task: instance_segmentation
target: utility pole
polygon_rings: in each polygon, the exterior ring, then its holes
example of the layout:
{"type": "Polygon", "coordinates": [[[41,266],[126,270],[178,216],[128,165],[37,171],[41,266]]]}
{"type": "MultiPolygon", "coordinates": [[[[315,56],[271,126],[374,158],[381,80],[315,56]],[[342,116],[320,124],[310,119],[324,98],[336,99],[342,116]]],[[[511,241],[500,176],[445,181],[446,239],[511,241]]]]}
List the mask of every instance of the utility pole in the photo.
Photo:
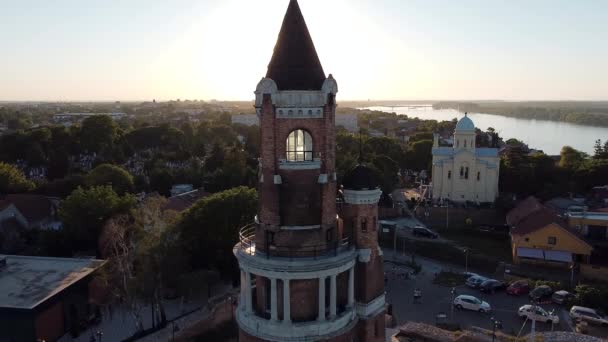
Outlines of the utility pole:
{"type": "Polygon", "coordinates": [[[464,249],[465,257],[465,274],[468,274],[468,252],[469,252],[468,248],[466,248],[464,249]]]}
{"type": "Polygon", "coordinates": [[[449,201],[446,201],[446,231],[449,227],[449,201]]]}
{"type": "Polygon", "coordinates": [[[397,229],[398,227],[396,223],[393,227],[394,231],[393,251],[393,254],[396,261],[397,258],[397,229]]]}
{"type": "Polygon", "coordinates": [[[452,297],[451,302],[451,313],[450,318],[453,323],[454,311],[454,300],[456,292],[456,288],[454,287],[452,287],[451,292],[452,297]]]}
{"type": "Polygon", "coordinates": [[[536,302],[537,301],[533,300],[533,306],[532,308],[533,312],[531,320],[532,320],[531,330],[530,337],[530,342],[535,342],[535,324],[536,306],[536,302]]]}

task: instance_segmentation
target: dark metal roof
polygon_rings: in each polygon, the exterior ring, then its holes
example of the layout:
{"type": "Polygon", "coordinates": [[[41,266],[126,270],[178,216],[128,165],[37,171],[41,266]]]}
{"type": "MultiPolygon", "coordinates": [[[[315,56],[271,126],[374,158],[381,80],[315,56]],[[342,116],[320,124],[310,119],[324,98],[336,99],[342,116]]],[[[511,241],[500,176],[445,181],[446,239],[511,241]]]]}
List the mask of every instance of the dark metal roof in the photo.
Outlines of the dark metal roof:
{"type": "Polygon", "coordinates": [[[343,182],[344,189],[351,190],[372,190],[378,188],[378,183],[375,178],[373,170],[359,163],[357,166],[345,174],[343,182]]]}
{"type": "Polygon", "coordinates": [[[275,46],[272,58],[269,64],[266,77],[274,80],[277,85],[279,90],[321,90],[323,84],[326,78],[312,39],[299,6],[297,0],[291,0],[284,18],[277,42],[275,46]]]}

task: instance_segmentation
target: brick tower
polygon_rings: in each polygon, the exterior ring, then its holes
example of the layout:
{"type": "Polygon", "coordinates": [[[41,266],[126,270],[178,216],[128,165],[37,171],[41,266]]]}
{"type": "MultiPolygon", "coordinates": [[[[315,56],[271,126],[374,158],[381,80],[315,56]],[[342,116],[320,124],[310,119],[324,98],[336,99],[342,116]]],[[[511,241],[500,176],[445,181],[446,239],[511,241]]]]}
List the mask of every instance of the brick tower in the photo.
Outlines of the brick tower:
{"type": "Polygon", "coordinates": [[[259,83],[255,92],[255,108],[260,119],[261,139],[261,153],[259,175],[259,210],[254,223],[241,229],[239,242],[234,249],[241,271],[241,296],[236,316],[240,331],[240,341],[380,341],[379,336],[384,336],[383,314],[384,300],[381,254],[377,246],[376,230],[378,191],[376,187],[362,193],[358,190],[346,191],[346,205],[349,215],[346,226],[336,213],[335,118],[337,84],[331,75],[326,78],[297,0],[290,0],[266,76],[259,83]],[[379,282],[364,279],[372,274],[379,259],[379,282]],[[367,231],[360,230],[361,215],[369,218],[367,231]]]}

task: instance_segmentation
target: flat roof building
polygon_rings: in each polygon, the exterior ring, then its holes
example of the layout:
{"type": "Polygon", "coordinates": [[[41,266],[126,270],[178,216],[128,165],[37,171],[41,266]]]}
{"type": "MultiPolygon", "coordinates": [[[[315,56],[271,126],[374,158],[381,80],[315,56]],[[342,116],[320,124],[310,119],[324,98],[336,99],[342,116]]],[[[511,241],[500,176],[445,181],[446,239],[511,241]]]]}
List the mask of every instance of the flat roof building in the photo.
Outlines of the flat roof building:
{"type": "Polygon", "coordinates": [[[90,314],[89,295],[89,284],[93,275],[106,261],[93,259],[41,257],[8,255],[0,255],[0,341],[34,341],[38,340],[55,341],[72,329],[78,326],[82,320],[90,314]]]}

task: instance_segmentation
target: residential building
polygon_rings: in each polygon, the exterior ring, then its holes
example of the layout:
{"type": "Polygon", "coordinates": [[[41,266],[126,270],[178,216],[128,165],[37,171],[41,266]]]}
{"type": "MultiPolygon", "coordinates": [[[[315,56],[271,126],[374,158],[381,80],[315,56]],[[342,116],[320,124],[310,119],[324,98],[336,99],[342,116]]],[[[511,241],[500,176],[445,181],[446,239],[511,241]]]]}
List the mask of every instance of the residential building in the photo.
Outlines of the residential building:
{"type": "Polygon", "coordinates": [[[291,0],[266,75],[257,85],[255,103],[261,130],[261,151],[259,181],[259,211],[253,223],[241,230],[239,243],[233,248],[241,271],[241,294],[236,314],[240,341],[345,341],[380,342],[385,340],[385,301],[382,254],[377,241],[378,203],[381,194],[369,168],[359,165],[344,176],[344,203],[339,218],[336,206],[337,181],[335,165],[335,119],[337,84],[331,74],[326,77],[297,1],[291,0]]]}
{"type": "Polygon", "coordinates": [[[0,198],[0,227],[7,221],[12,220],[16,221],[22,229],[58,229],[62,226],[57,216],[60,199],[56,198],[33,194],[10,194],[0,198]]]}
{"type": "Polygon", "coordinates": [[[236,114],[231,116],[231,120],[232,124],[240,124],[248,126],[254,126],[259,125],[259,121],[260,121],[257,115],[255,114],[236,114]]]}
{"type": "Polygon", "coordinates": [[[581,273],[589,278],[608,281],[608,212],[600,211],[594,211],[590,212],[586,211],[579,211],[575,212],[568,212],[566,215],[569,226],[581,235],[585,237],[586,241],[593,247],[589,262],[581,264],[581,273]]]}
{"type": "Polygon", "coordinates": [[[335,120],[336,126],[340,126],[344,128],[350,132],[353,133],[359,132],[358,116],[355,114],[336,114],[336,116],[335,120]]]}
{"type": "Polygon", "coordinates": [[[513,264],[530,264],[538,266],[560,268],[565,272],[570,272],[570,266],[580,267],[580,273],[587,278],[594,278],[588,271],[591,264],[594,247],[580,230],[572,229],[566,221],[561,218],[552,210],[544,206],[535,197],[528,197],[507,214],[507,223],[511,228],[511,243],[513,260],[513,264]]]}
{"type": "Polygon", "coordinates": [[[91,259],[58,258],[6,255],[0,255],[0,341],[14,342],[27,341],[55,341],[70,331],[78,332],[89,317],[94,316],[95,311],[94,304],[100,293],[92,290],[91,281],[95,272],[101,268],[106,261],[91,259]]]}
{"type": "Polygon", "coordinates": [[[468,201],[480,203],[493,202],[498,195],[498,185],[500,161],[497,148],[477,148],[475,144],[476,136],[475,126],[471,119],[466,115],[458,121],[454,134],[454,145],[450,147],[439,147],[439,135],[435,133],[432,154],[432,199],[437,200],[448,200],[458,202],[464,202],[468,201]]]}
{"type": "Polygon", "coordinates": [[[172,197],[175,196],[193,191],[195,189],[194,188],[193,184],[175,184],[177,185],[173,185],[170,191],[172,197]]]}
{"type": "Polygon", "coordinates": [[[206,192],[202,188],[200,189],[194,190],[169,197],[166,204],[164,208],[166,210],[172,210],[182,212],[188,209],[194,205],[197,201],[210,195],[210,193],[206,192]]]}
{"type": "Polygon", "coordinates": [[[81,122],[87,118],[98,115],[105,115],[109,116],[116,121],[127,117],[127,113],[117,112],[110,113],[67,113],[55,114],[53,117],[53,122],[57,124],[61,124],[67,126],[77,123],[81,122]]]}

